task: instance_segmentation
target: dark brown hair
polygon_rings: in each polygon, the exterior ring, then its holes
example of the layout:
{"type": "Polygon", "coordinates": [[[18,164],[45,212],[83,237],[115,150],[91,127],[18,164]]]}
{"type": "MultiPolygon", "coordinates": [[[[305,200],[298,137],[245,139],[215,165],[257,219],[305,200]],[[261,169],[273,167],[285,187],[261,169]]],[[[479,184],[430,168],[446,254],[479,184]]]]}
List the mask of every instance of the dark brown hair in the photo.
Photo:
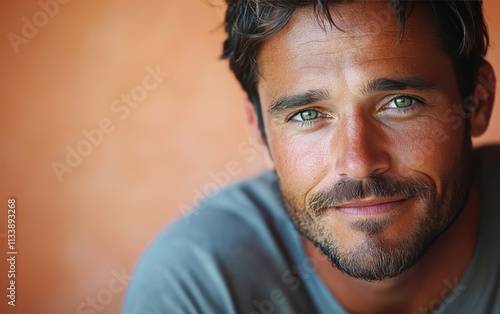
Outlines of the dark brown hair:
{"type": "MultiPolygon", "coordinates": [[[[329,10],[330,5],[342,2],[353,2],[350,0],[227,0],[228,7],[225,18],[225,28],[228,36],[224,43],[223,50],[223,57],[229,60],[230,67],[256,109],[259,121],[259,128],[265,140],[265,135],[260,102],[257,86],[258,69],[257,62],[259,49],[264,41],[273,36],[286,26],[296,9],[307,6],[313,6],[318,22],[325,28],[327,23],[332,27],[336,27],[329,10]]],[[[483,16],[481,0],[428,0],[424,1],[406,0],[388,0],[388,4],[398,19],[400,30],[400,39],[403,35],[406,20],[411,13],[411,9],[414,3],[421,3],[427,7],[435,19],[441,39],[442,48],[450,57],[454,63],[458,86],[463,97],[472,93],[474,89],[476,77],[489,45],[488,34],[483,16]]]]}

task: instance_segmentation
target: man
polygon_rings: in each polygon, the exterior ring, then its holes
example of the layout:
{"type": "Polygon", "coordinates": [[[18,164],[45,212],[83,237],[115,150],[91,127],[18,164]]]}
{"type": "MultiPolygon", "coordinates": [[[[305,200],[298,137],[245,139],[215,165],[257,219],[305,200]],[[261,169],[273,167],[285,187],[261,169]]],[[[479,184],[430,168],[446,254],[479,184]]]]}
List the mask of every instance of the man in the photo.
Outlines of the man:
{"type": "Polygon", "coordinates": [[[205,201],[201,212],[169,227],[150,248],[138,268],[124,307],[127,313],[500,313],[500,151],[495,147],[472,150],[471,137],[481,135],[487,129],[493,105],[495,80],[493,69],[484,58],[489,43],[480,1],[294,1],[228,0],[224,54],[250,100],[245,105],[248,121],[274,164],[274,171],[228,188],[205,201]]]}

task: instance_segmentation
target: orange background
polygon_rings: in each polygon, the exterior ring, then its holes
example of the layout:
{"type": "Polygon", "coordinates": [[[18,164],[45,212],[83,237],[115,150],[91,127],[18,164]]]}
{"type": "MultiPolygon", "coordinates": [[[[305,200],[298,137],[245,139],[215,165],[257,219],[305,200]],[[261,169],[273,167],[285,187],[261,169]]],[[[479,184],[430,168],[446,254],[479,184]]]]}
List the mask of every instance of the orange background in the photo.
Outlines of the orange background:
{"type": "MultiPolygon", "coordinates": [[[[166,1],[152,0],[141,1],[68,1],[46,20],[40,14],[40,3],[31,1],[5,2],[0,14],[1,91],[0,134],[0,252],[6,252],[7,198],[17,198],[17,257],[16,308],[6,306],[7,266],[4,256],[0,261],[0,313],[83,313],[94,313],[89,303],[94,298],[100,313],[118,313],[127,283],[116,280],[120,273],[130,275],[139,256],[146,246],[161,229],[201,195],[224,183],[214,179],[214,175],[233,170],[227,177],[233,181],[256,172],[263,164],[248,136],[241,107],[243,94],[224,61],[219,60],[224,33],[220,25],[225,9],[212,0],[166,1]],[[149,68],[169,73],[156,87],[142,95],[143,99],[125,115],[123,104],[113,107],[122,94],[139,93],[149,68]],[[30,20],[37,17],[38,31],[15,48],[9,40],[9,33],[21,34],[25,17],[30,20]],[[86,154],[58,177],[53,168],[54,162],[65,164],[67,149],[85,149],[86,154]],[[108,125],[90,148],[85,146],[86,132],[96,133],[95,129],[107,121],[108,125]]],[[[485,7],[493,44],[488,57],[500,74],[500,53],[495,45],[500,43],[500,2],[485,0],[485,7]]],[[[498,99],[490,130],[477,143],[500,141],[500,105],[498,99]]],[[[150,87],[154,81],[146,79],[150,87]]]]}

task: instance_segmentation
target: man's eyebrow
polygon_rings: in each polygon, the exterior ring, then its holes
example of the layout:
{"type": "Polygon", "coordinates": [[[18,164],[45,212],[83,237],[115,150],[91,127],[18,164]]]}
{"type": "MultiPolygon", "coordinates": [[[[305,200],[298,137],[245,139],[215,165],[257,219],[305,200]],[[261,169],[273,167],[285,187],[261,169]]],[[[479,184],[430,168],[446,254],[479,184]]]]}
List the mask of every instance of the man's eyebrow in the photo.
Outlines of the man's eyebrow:
{"type": "MultiPolygon", "coordinates": [[[[361,90],[362,94],[367,94],[379,91],[410,90],[428,91],[437,89],[434,84],[415,77],[407,77],[403,78],[379,78],[369,81],[361,90]]],[[[331,99],[330,93],[325,89],[317,89],[294,95],[286,95],[279,98],[272,103],[268,111],[272,115],[277,115],[292,109],[323,100],[331,99]]]]}
{"type": "Polygon", "coordinates": [[[437,88],[433,83],[425,81],[419,78],[413,77],[409,77],[407,78],[399,78],[395,79],[387,78],[379,78],[368,82],[361,90],[362,94],[367,94],[379,91],[407,90],[416,90],[421,91],[436,90],[437,88]]]}
{"type": "Polygon", "coordinates": [[[277,115],[291,109],[309,104],[323,100],[331,98],[330,94],[327,90],[323,89],[319,89],[317,90],[310,90],[306,92],[300,94],[292,95],[286,95],[277,99],[277,100],[272,103],[268,111],[272,115],[277,115]]]}

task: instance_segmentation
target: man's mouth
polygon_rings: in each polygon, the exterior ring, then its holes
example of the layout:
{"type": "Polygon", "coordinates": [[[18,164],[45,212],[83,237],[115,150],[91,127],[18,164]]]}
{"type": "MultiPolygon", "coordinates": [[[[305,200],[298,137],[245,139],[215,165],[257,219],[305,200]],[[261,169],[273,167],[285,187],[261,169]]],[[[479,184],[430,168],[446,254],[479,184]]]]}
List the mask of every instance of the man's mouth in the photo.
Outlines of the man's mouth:
{"type": "Polygon", "coordinates": [[[409,198],[401,198],[387,197],[385,198],[368,198],[344,203],[335,207],[338,212],[349,215],[363,216],[367,216],[383,214],[396,210],[402,206],[409,198]]]}

